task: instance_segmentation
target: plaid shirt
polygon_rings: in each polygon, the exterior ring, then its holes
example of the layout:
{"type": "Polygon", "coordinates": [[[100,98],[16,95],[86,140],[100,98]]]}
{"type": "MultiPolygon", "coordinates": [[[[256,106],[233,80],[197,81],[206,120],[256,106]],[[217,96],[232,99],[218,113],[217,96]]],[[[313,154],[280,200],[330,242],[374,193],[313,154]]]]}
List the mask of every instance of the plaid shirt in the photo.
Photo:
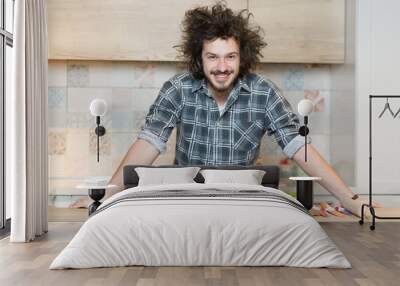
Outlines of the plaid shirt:
{"type": "Polygon", "coordinates": [[[165,152],[167,141],[174,127],[177,127],[176,150],[175,164],[182,165],[252,165],[258,156],[261,140],[264,134],[273,135],[285,154],[290,158],[304,145],[304,138],[298,135],[299,121],[286,99],[281,95],[277,87],[270,81],[258,75],[252,74],[237,80],[227,99],[224,108],[220,111],[208,88],[206,79],[196,80],[188,73],[183,73],[175,76],[166,82],[161,89],[157,98],[151,106],[146,118],[144,126],[138,136],[154,145],[161,153],[165,152]]]}

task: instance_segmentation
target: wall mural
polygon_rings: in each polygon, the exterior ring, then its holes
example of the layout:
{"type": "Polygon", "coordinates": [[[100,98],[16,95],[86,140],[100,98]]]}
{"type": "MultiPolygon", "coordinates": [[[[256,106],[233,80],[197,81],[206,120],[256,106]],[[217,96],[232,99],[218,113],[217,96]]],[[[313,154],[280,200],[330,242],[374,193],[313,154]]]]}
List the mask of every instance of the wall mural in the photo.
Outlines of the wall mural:
{"type": "MultiPolygon", "coordinates": [[[[80,195],[86,195],[86,191],[77,189],[74,187],[87,177],[96,176],[111,176],[129,147],[133,143],[151,104],[155,100],[162,83],[183,69],[175,63],[166,63],[91,61],[49,61],[49,95],[48,99],[49,117],[49,204],[65,208],[80,195]],[[108,133],[100,139],[100,148],[101,160],[99,164],[96,160],[97,146],[96,136],[94,132],[95,122],[89,111],[89,104],[94,97],[106,100],[110,111],[101,120],[108,133]]],[[[257,71],[277,84],[296,111],[297,102],[306,97],[315,103],[315,109],[309,124],[312,132],[313,143],[328,161],[329,159],[329,125],[330,65],[273,64],[262,64],[257,71]]],[[[286,178],[290,176],[302,175],[302,171],[298,167],[285,157],[273,139],[265,135],[262,141],[260,152],[256,164],[279,164],[282,171],[281,190],[294,191],[294,184],[286,178]]],[[[155,165],[172,164],[174,159],[175,132],[173,132],[167,146],[167,152],[157,158],[155,165]]]]}

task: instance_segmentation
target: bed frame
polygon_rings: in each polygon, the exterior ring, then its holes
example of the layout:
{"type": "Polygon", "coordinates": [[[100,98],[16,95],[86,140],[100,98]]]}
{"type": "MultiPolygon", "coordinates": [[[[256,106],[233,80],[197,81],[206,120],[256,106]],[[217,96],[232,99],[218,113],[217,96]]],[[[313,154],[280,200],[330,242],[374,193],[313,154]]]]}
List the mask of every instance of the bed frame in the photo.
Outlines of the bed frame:
{"type": "MultiPolygon", "coordinates": [[[[280,170],[278,166],[272,165],[257,165],[251,166],[229,165],[220,165],[216,166],[204,165],[191,165],[195,167],[199,167],[204,170],[205,169],[210,169],[233,170],[239,170],[241,169],[246,170],[251,169],[262,170],[267,171],[262,180],[262,185],[266,187],[270,187],[278,189],[280,176],[280,170]]],[[[162,168],[175,168],[186,167],[188,166],[166,165],[155,166],[141,165],[126,165],[123,169],[123,175],[124,189],[135,187],[138,185],[139,177],[134,169],[137,167],[162,168]]],[[[204,183],[204,179],[202,175],[198,173],[194,180],[198,183],[204,183]]]]}

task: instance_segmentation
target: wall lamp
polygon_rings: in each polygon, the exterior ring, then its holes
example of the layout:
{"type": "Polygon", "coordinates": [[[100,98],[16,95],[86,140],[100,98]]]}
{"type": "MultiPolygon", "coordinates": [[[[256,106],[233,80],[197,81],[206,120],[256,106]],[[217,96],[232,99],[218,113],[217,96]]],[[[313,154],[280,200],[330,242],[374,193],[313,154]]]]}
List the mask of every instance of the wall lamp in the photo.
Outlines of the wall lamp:
{"type": "Polygon", "coordinates": [[[90,106],[90,111],[92,115],[96,117],[96,124],[95,133],[97,136],[97,162],[99,162],[99,148],[100,150],[99,143],[99,137],[105,135],[106,131],[106,129],[99,123],[101,122],[100,117],[105,115],[107,111],[107,103],[105,100],[101,99],[95,99],[91,101],[90,106]]]}
{"type": "Polygon", "coordinates": [[[308,118],[309,114],[311,114],[314,108],[314,105],[312,101],[307,99],[302,99],[298,104],[298,113],[302,116],[304,117],[304,122],[302,126],[300,127],[299,132],[300,135],[305,137],[305,162],[307,162],[307,136],[309,133],[308,122],[308,118]]]}

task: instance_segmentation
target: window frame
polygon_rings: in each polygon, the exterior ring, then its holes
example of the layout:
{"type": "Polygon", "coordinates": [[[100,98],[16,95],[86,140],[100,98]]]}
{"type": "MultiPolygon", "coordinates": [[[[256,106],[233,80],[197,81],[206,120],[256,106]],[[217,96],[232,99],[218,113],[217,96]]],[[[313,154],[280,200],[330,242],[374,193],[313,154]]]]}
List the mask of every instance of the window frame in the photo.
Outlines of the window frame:
{"type": "MultiPolygon", "coordinates": [[[[6,46],[13,48],[13,34],[6,30],[6,22],[7,18],[6,7],[6,0],[0,0],[1,9],[0,34],[0,64],[1,62],[0,71],[0,237],[10,232],[10,219],[6,219],[6,203],[5,172],[5,141],[6,121],[5,114],[6,92],[6,62],[7,58],[6,51],[6,46]]],[[[12,9],[12,13],[15,14],[14,11],[15,4],[15,0],[11,0],[13,8],[12,9]]],[[[14,15],[12,15],[11,16],[14,20],[14,15]]]]}

